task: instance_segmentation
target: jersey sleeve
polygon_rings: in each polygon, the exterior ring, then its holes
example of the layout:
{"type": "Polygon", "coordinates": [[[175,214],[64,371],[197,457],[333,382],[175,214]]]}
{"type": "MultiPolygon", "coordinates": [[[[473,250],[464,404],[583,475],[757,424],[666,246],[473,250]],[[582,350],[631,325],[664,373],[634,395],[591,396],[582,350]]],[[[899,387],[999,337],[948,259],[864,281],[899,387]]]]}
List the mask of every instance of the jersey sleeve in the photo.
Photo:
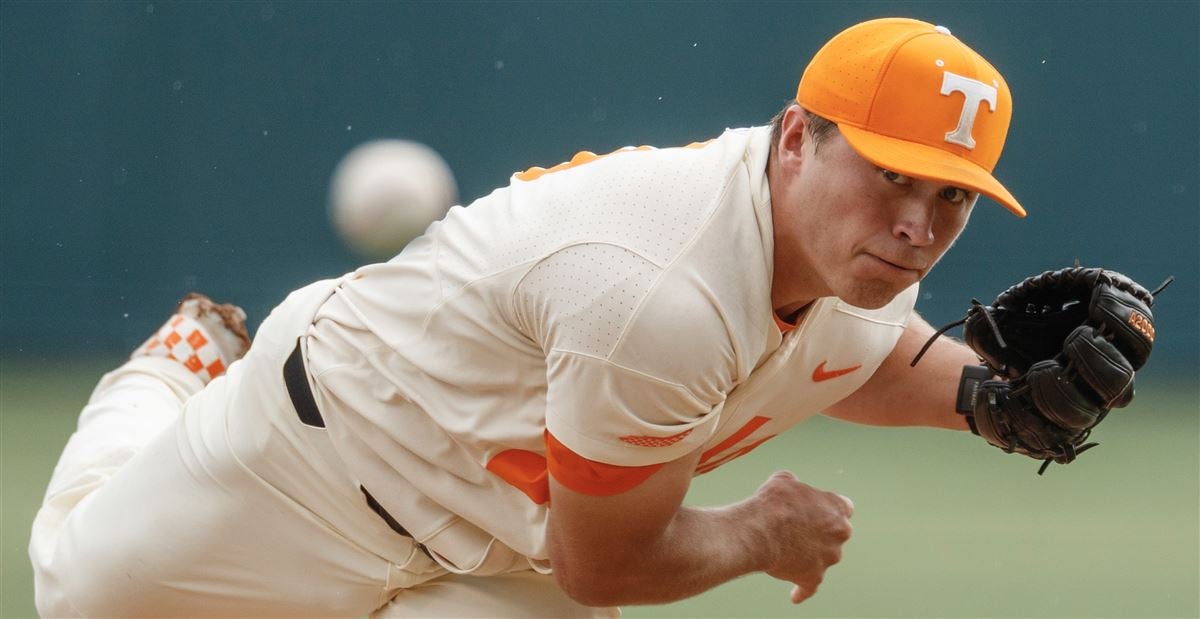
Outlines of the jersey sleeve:
{"type": "Polygon", "coordinates": [[[682,277],[629,250],[610,244],[585,244],[556,252],[533,268],[520,285],[515,308],[528,333],[543,346],[546,356],[547,386],[546,425],[550,473],[563,484],[593,494],[603,494],[609,477],[617,487],[626,486],[639,475],[624,468],[656,466],[683,456],[701,446],[712,433],[726,394],[732,387],[734,355],[721,309],[694,277],[682,277]]]}

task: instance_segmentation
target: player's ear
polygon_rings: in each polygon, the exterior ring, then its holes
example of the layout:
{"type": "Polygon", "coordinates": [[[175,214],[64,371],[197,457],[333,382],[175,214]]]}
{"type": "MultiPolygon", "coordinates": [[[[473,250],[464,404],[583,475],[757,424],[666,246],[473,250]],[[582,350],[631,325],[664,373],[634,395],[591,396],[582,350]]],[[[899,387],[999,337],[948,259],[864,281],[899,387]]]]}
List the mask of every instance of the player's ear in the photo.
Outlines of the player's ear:
{"type": "Polygon", "coordinates": [[[779,141],[776,145],[779,164],[786,169],[799,164],[803,157],[804,148],[811,137],[806,130],[808,115],[799,105],[793,104],[785,112],[781,120],[779,141]]]}

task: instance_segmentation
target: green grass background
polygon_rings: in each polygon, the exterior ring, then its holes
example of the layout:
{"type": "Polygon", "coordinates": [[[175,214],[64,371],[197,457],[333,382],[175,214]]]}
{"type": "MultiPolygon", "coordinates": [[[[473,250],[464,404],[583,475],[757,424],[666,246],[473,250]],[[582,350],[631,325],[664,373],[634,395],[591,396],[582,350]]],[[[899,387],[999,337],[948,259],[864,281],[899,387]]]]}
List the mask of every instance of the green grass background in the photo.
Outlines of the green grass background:
{"type": "MultiPolygon", "coordinates": [[[[763,445],[756,452],[697,479],[687,500],[694,505],[727,503],[744,497],[774,470],[787,467],[809,484],[848,495],[856,502],[855,531],[842,563],[831,569],[818,595],[798,607],[787,603],[788,585],[760,575],[743,578],[692,599],[668,606],[625,608],[627,617],[1195,617],[1200,615],[1200,429],[1197,422],[1200,397],[1195,374],[1172,380],[1144,381],[1133,407],[1115,412],[1093,436],[1103,444],[1068,467],[1053,466],[1039,479],[1035,462],[1000,452],[967,435],[926,429],[875,429],[817,418],[763,445]]],[[[58,455],[94,382],[115,360],[58,363],[6,359],[0,367],[0,617],[34,617],[31,570],[26,553],[30,524],[58,455]]]]}

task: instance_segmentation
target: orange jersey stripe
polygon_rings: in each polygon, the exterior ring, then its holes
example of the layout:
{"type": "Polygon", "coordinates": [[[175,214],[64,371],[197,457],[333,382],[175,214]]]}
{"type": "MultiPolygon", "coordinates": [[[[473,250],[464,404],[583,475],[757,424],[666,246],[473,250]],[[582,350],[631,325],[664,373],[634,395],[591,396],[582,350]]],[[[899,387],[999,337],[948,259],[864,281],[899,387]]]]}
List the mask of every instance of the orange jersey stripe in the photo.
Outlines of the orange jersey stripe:
{"type": "Polygon", "coordinates": [[[717,445],[703,453],[699,461],[698,465],[703,465],[710,459],[717,454],[741,441],[770,420],[770,417],[756,416],[745,425],[732,435],[717,445]]]}
{"type": "MultiPolygon", "coordinates": [[[[622,152],[654,150],[655,147],[644,145],[635,147],[629,146],[618,149],[604,155],[598,155],[589,151],[581,151],[575,154],[570,161],[560,163],[548,169],[540,166],[535,166],[514,175],[518,180],[527,181],[533,181],[544,175],[571,168],[622,152]]],[[[703,148],[715,140],[711,139],[701,142],[695,142],[688,144],[684,148],[693,149],[703,148]]]]}
{"type": "Polygon", "coordinates": [[[511,449],[499,453],[488,461],[486,468],[525,494],[536,504],[546,504],[549,500],[549,489],[547,475],[547,460],[541,455],[527,450],[511,449]]]}
{"type": "Polygon", "coordinates": [[[728,455],[698,467],[697,466],[696,474],[703,474],[711,471],[730,461],[740,457],[752,451],[760,445],[777,435],[769,435],[728,455]]]}

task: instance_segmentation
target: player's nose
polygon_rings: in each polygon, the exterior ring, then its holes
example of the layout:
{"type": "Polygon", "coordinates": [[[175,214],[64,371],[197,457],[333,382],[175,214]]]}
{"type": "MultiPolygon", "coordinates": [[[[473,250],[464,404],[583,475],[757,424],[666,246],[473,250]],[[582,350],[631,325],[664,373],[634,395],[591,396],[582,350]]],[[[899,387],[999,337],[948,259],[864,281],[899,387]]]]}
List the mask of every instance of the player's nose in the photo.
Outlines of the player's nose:
{"type": "Polygon", "coordinates": [[[914,195],[901,200],[896,210],[896,215],[892,229],[893,236],[915,247],[925,247],[934,243],[933,223],[935,210],[930,201],[914,195]]]}

